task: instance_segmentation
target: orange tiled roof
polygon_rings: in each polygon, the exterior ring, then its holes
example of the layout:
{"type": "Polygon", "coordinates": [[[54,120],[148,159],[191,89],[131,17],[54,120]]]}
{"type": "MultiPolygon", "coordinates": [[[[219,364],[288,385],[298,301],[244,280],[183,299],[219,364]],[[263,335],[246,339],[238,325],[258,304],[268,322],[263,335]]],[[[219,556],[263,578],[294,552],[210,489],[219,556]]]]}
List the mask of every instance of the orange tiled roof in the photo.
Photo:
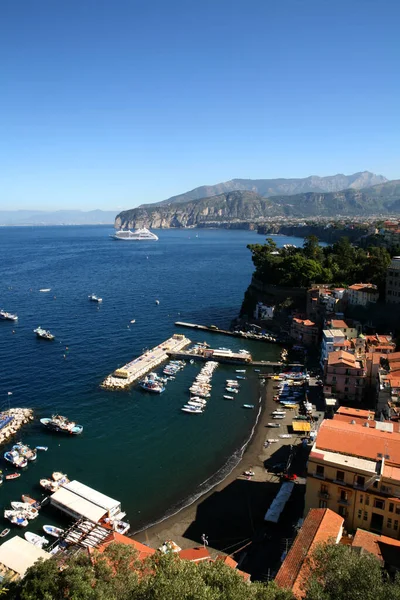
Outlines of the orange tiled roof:
{"type": "Polygon", "coordinates": [[[134,546],[138,552],[138,556],[139,560],[143,560],[149,556],[153,555],[156,551],[154,549],[147,546],[135,540],[124,535],[120,534],[116,532],[111,532],[110,536],[100,545],[98,546],[97,550],[102,553],[111,543],[116,542],[128,545],[134,546]]]}
{"type": "Polygon", "coordinates": [[[361,529],[357,529],[357,530],[352,543],[352,547],[360,547],[366,550],[377,557],[378,559],[382,561],[382,545],[384,544],[400,548],[400,541],[384,536],[372,533],[361,529]]]}
{"type": "Polygon", "coordinates": [[[348,328],[348,324],[343,320],[338,319],[340,320],[333,319],[335,320],[331,320],[331,327],[334,329],[346,329],[348,328]]]}
{"type": "Polygon", "coordinates": [[[400,363],[400,352],[394,352],[387,357],[390,365],[393,362],[399,361],[400,363]]]}
{"type": "Polygon", "coordinates": [[[357,283],[359,284],[354,284],[350,286],[349,287],[350,290],[359,291],[365,289],[367,290],[376,292],[377,290],[377,286],[373,284],[369,283],[357,283]]]}
{"type": "Polygon", "coordinates": [[[336,414],[340,414],[344,415],[357,417],[365,419],[373,419],[374,417],[374,411],[355,408],[343,406],[340,406],[337,411],[336,414]]]}
{"type": "Polygon", "coordinates": [[[193,562],[208,561],[212,559],[208,550],[202,546],[200,547],[191,548],[187,549],[184,549],[178,552],[179,557],[184,560],[188,560],[193,562]]]}
{"type": "Polygon", "coordinates": [[[342,342],[334,342],[333,345],[335,347],[347,347],[345,348],[351,347],[351,342],[349,340],[345,340],[342,342]]]}
{"type": "Polygon", "coordinates": [[[311,509],[308,514],[293,544],[280,568],[274,582],[282,588],[287,588],[291,589],[296,597],[301,598],[305,596],[302,587],[307,577],[309,570],[309,566],[304,562],[313,549],[315,545],[333,539],[336,541],[341,531],[344,519],[329,509],[311,509]]]}
{"type": "Polygon", "coordinates": [[[348,352],[342,350],[338,352],[330,352],[328,355],[328,365],[344,365],[355,368],[362,368],[356,360],[354,355],[348,352]]]}
{"type": "MultiPolygon", "coordinates": [[[[351,424],[351,421],[355,421],[357,425],[364,425],[367,419],[343,414],[334,413],[333,420],[338,421],[340,421],[351,424]]],[[[377,425],[375,420],[368,420],[368,426],[373,428],[377,425]]]]}
{"type": "Polygon", "coordinates": [[[249,581],[250,579],[250,574],[247,573],[236,568],[238,563],[229,556],[222,555],[218,555],[215,560],[222,561],[228,566],[236,570],[238,574],[242,576],[245,581],[249,581]]]}
{"type": "Polygon", "coordinates": [[[324,450],[372,460],[377,460],[379,454],[386,455],[390,455],[388,461],[395,466],[400,464],[400,435],[396,433],[392,433],[372,428],[366,428],[361,425],[348,423],[338,420],[325,420],[321,424],[316,440],[316,451],[320,450],[324,450]]]}
{"type": "Polygon", "coordinates": [[[293,322],[294,321],[299,324],[302,324],[306,326],[315,326],[315,323],[308,319],[293,318],[293,322]]]}

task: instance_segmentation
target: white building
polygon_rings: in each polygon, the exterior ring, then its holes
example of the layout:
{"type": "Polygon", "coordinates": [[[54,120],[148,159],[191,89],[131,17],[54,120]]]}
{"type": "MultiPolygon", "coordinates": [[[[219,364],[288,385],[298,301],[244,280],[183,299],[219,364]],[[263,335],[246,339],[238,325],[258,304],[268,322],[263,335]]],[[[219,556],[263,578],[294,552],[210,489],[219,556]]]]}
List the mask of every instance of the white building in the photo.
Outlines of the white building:
{"type": "Polygon", "coordinates": [[[254,314],[254,318],[260,320],[268,320],[273,319],[275,307],[266,305],[261,302],[258,302],[255,308],[254,314]]]}
{"type": "Polygon", "coordinates": [[[328,354],[338,348],[342,344],[344,344],[345,339],[345,335],[343,331],[339,329],[324,329],[323,332],[321,346],[321,353],[320,364],[322,369],[324,367],[325,361],[328,357],[328,354]]]}
{"type": "Polygon", "coordinates": [[[365,306],[371,303],[375,303],[378,301],[379,295],[376,285],[369,283],[357,283],[349,286],[348,291],[348,301],[350,305],[358,305],[365,306]]]}

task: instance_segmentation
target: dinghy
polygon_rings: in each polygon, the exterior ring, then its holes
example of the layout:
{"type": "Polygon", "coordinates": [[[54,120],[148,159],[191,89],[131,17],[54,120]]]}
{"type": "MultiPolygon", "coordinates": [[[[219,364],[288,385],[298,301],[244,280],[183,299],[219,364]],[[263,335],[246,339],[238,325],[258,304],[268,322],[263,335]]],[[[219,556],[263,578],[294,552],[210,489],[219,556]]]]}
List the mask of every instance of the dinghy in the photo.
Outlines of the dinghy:
{"type": "Polygon", "coordinates": [[[50,525],[45,525],[44,524],[43,529],[47,534],[57,538],[61,536],[64,532],[64,530],[50,525]]]}

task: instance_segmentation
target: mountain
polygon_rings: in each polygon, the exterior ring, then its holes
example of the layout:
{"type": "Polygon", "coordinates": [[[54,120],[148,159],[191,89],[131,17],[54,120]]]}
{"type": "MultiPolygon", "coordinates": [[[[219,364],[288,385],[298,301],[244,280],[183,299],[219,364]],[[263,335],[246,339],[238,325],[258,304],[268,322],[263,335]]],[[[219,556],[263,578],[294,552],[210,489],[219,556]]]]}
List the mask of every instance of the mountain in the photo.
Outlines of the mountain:
{"type": "Polygon", "coordinates": [[[91,210],[93,211],[67,210],[51,211],[21,210],[13,211],[0,211],[0,226],[55,225],[80,225],[113,224],[115,219],[115,211],[91,210]]]}
{"type": "MultiPolygon", "coordinates": [[[[185,193],[170,198],[157,203],[157,205],[182,203],[220,195],[226,193],[237,190],[254,192],[264,197],[268,197],[278,195],[291,195],[310,192],[333,192],[351,188],[355,189],[359,189],[376,185],[388,181],[385,177],[365,171],[346,176],[342,174],[324,177],[312,176],[306,178],[292,179],[236,179],[210,186],[202,186],[185,193]]],[[[149,204],[140,205],[147,208],[149,204]]]]}
{"type": "Polygon", "coordinates": [[[242,222],[258,222],[268,217],[283,215],[298,217],[325,216],[332,217],[339,215],[355,216],[400,213],[400,180],[382,183],[362,190],[351,188],[341,191],[322,193],[310,192],[292,195],[282,195],[266,198],[252,191],[235,191],[219,194],[209,198],[169,204],[153,204],[122,212],[116,218],[115,227],[132,228],[138,227],[167,228],[172,227],[217,226],[242,222]]]}

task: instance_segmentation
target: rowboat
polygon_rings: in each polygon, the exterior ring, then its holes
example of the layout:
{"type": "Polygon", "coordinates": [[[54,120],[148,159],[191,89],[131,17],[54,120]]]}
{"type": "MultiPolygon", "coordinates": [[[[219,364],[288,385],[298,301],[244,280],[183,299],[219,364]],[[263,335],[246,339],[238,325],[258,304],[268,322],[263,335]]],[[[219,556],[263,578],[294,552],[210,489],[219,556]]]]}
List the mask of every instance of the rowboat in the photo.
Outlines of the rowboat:
{"type": "Polygon", "coordinates": [[[9,474],[5,476],[5,479],[10,480],[15,479],[19,477],[20,477],[21,474],[19,473],[11,473],[13,474],[9,474]]]}
{"type": "Polygon", "coordinates": [[[48,449],[48,447],[44,446],[36,446],[36,450],[45,451],[49,450],[48,449]]]}
{"type": "Polygon", "coordinates": [[[43,529],[47,534],[57,538],[61,536],[64,532],[64,530],[50,525],[45,525],[44,524],[43,529]]]}
{"type": "Polygon", "coordinates": [[[6,528],[1,531],[0,536],[1,538],[7,536],[9,532],[10,534],[10,529],[6,528]]]}
{"type": "Polygon", "coordinates": [[[224,395],[223,398],[227,400],[234,400],[234,397],[229,395],[224,395]]]}

